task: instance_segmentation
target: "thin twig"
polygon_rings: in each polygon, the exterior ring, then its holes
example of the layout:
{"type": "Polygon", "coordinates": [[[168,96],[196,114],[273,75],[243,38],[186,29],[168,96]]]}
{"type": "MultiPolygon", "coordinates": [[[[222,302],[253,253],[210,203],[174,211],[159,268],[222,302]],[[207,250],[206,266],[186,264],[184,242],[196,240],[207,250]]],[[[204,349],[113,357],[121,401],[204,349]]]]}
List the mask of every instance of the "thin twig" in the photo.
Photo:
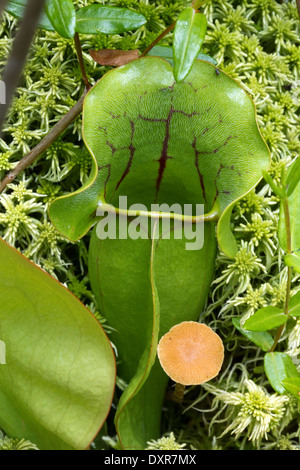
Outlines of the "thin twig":
{"type": "Polygon", "coordinates": [[[23,19],[21,21],[21,25],[14,40],[12,50],[4,71],[2,79],[6,86],[6,103],[0,107],[0,135],[2,130],[5,119],[16,89],[18,85],[28,52],[33,39],[44,4],[45,0],[28,0],[23,19]]]}
{"type": "Polygon", "coordinates": [[[141,58],[147,55],[150,50],[165,36],[175,27],[176,21],[175,21],[158,36],[145,50],[140,56],[139,58],[141,58]]]}
{"type": "Polygon", "coordinates": [[[91,85],[88,79],[85,68],[84,63],[80,38],[78,33],[75,33],[74,40],[77,56],[80,68],[83,81],[87,90],[91,89],[91,85]]]}
{"type": "Polygon", "coordinates": [[[0,22],[1,20],[3,11],[4,11],[8,2],[8,0],[0,0],[0,22]]]}
{"type": "Polygon", "coordinates": [[[83,103],[86,93],[84,93],[79,100],[68,112],[51,130],[41,141],[37,146],[32,149],[18,164],[15,168],[6,175],[0,184],[0,193],[4,190],[6,186],[10,183],[23,171],[29,166],[50,146],[75,119],[82,111],[83,103]]]}

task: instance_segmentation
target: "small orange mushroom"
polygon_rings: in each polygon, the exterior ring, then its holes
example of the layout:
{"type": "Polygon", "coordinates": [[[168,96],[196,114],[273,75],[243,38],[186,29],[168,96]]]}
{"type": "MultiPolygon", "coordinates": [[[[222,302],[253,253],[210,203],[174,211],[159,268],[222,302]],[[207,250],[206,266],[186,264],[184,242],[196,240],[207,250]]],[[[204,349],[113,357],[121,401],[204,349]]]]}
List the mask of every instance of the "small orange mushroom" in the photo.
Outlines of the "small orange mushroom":
{"type": "Polygon", "coordinates": [[[204,324],[192,321],[186,321],[172,327],[169,332],[162,337],[158,345],[158,357],[162,367],[166,373],[174,382],[184,385],[196,385],[201,384],[217,376],[221,368],[224,358],[224,347],[221,339],[211,328],[204,324]]]}

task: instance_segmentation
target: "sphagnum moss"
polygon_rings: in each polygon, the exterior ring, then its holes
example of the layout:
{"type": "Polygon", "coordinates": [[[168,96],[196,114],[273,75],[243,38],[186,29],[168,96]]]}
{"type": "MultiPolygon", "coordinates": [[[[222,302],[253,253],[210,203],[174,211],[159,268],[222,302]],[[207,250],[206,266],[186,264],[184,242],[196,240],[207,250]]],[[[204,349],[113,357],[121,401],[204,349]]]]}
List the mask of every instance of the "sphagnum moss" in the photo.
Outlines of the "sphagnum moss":
{"type": "Polygon", "coordinates": [[[246,433],[249,440],[258,446],[263,438],[267,439],[268,432],[278,428],[288,405],[289,399],[287,396],[282,396],[275,394],[268,394],[262,387],[257,385],[251,380],[246,380],[244,392],[226,391],[220,390],[216,387],[209,385],[203,386],[208,390],[216,397],[215,400],[238,409],[231,421],[223,432],[224,435],[230,432],[238,437],[240,435],[246,433]]]}
{"type": "MultiPolygon", "coordinates": [[[[185,395],[191,423],[186,427],[183,413],[164,413],[163,430],[165,437],[149,444],[149,448],[173,448],[210,449],[300,449],[299,406],[288,396],[277,396],[270,388],[262,371],[263,354],[243,337],[242,344],[231,320],[236,316],[249,317],[260,305],[280,305],[285,298],[286,270],[275,230],[280,203],[267,184],[263,182],[236,205],[231,219],[240,249],[234,261],[221,254],[217,257],[215,279],[205,311],[200,316],[200,320],[216,328],[225,339],[226,369],[217,384],[207,384],[197,399],[193,387],[185,395]],[[201,400],[201,411],[192,405],[201,400]]],[[[300,75],[299,20],[295,2],[291,0],[282,3],[274,0],[204,0],[203,10],[208,20],[208,29],[202,50],[217,59],[220,67],[244,86],[255,102],[262,134],[270,148],[273,162],[269,172],[276,182],[282,171],[299,154],[300,144],[297,129],[299,122],[300,75]]],[[[0,196],[0,235],[31,259],[74,291],[110,332],[109,327],[96,311],[86,275],[88,236],[76,243],[67,242],[51,227],[48,215],[48,204],[57,196],[77,189],[88,176],[90,168],[89,158],[82,141],[80,116],[55,143],[0,196]]],[[[4,135],[0,141],[0,178],[43,138],[80,97],[83,88],[72,41],[59,37],[56,33],[38,30],[20,86],[6,122],[4,135]]],[[[144,50],[157,36],[162,29],[171,24],[190,2],[183,0],[74,0],[79,7],[95,3],[131,8],[146,15],[147,22],[141,29],[122,35],[82,36],[82,44],[87,73],[93,84],[109,69],[92,62],[88,49],[116,48],[144,50]]],[[[0,67],[5,65],[18,21],[5,13],[0,26],[0,67]]],[[[300,353],[300,329],[298,320],[282,338],[281,349],[297,361],[300,353]]],[[[16,443],[6,438],[0,442],[0,448],[14,448],[16,443]]],[[[299,291],[299,274],[292,279],[292,293],[299,291]]],[[[162,44],[171,45],[172,33],[164,38],[162,44]]]]}
{"type": "Polygon", "coordinates": [[[0,450],[39,450],[36,445],[29,441],[24,439],[15,439],[9,438],[6,436],[2,438],[0,437],[0,450]]]}

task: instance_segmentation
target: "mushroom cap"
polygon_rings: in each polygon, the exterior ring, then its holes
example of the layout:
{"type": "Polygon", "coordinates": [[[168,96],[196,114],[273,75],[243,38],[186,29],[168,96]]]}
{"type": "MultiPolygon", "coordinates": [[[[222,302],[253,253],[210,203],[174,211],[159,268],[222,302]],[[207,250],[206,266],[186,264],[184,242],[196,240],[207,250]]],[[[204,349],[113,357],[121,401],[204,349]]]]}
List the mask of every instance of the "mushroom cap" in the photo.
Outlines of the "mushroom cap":
{"type": "Polygon", "coordinates": [[[186,385],[197,385],[205,382],[217,376],[221,368],[224,358],[224,347],[221,339],[211,328],[204,324],[192,321],[186,321],[172,327],[169,332],[162,337],[158,345],[158,357],[162,367],[166,373],[173,381],[186,385]]]}

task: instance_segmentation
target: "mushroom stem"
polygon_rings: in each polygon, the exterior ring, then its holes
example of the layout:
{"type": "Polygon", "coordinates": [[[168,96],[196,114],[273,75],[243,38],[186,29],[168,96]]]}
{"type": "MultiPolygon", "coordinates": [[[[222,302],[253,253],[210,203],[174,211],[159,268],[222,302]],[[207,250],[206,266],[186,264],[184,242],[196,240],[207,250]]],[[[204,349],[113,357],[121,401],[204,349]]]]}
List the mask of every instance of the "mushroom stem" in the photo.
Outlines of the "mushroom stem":
{"type": "Polygon", "coordinates": [[[177,403],[182,403],[184,395],[185,387],[185,385],[178,383],[176,383],[175,386],[175,388],[172,395],[172,400],[177,403]]]}

